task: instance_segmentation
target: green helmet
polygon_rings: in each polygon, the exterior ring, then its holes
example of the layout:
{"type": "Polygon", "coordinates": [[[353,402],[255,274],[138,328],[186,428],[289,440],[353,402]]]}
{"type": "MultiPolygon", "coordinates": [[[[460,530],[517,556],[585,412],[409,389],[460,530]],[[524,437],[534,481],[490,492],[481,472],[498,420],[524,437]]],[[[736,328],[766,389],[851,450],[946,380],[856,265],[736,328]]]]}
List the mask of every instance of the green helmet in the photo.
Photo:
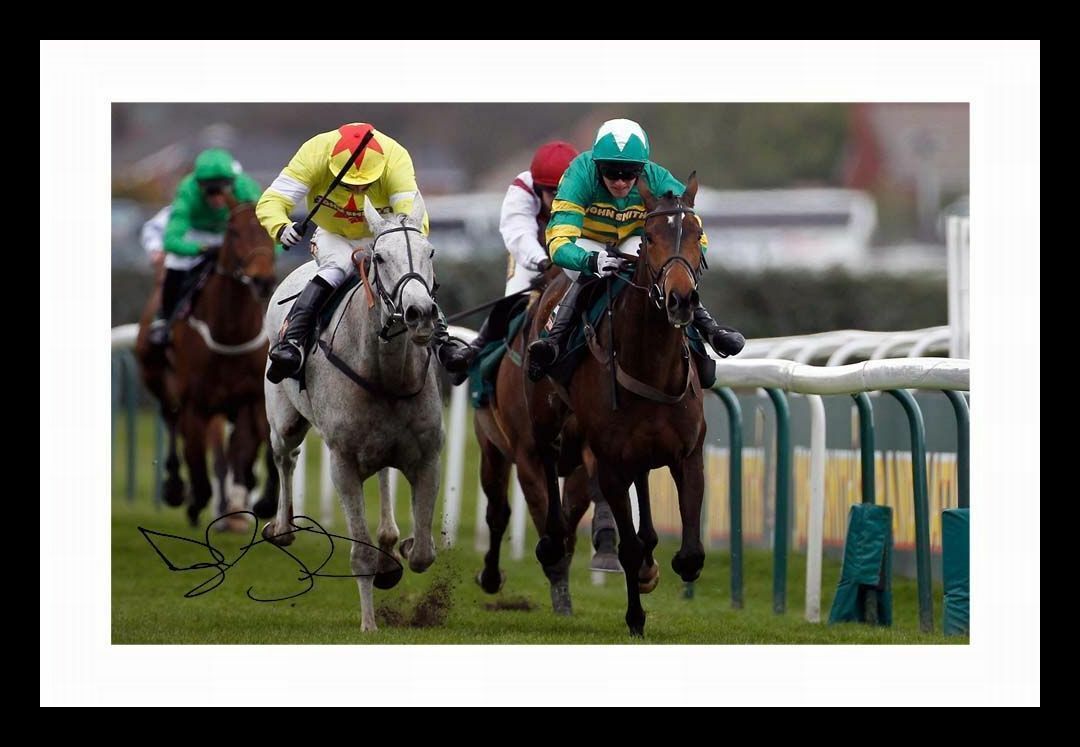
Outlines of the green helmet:
{"type": "Polygon", "coordinates": [[[629,119],[615,119],[604,122],[597,132],[592,154],[595,162],[611,161],[644,164],[649,160],[650,152],[648,137],[639,124],[629,119]]]}
{"type": "Polygon", "coordinates": [[[212,148],[203,151],[195,158],[194,178],[199,182],[224,180],[232,181],[240,170],[239,165],[230,153],[220,148],[212,148]]]}

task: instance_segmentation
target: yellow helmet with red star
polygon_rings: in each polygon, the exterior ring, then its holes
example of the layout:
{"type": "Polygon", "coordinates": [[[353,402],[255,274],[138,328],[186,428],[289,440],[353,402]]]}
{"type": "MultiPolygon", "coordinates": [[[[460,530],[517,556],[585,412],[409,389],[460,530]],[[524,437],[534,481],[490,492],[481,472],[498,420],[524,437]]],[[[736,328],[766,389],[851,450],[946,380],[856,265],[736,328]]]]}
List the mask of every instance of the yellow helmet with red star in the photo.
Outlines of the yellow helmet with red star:
{"type": "Polygon", "coordinates": [[[340,173],[356,148],[369,132],[374,133],[343,177],[341,181],[351,185],[364,185],[375,181],[381,177],[386,165],[386,157],[379,141],[379,133],[369,123],[349,123],[338,128],[339,137],[332,148],[329,161],[329,168],[334,176],[340,173]]]}

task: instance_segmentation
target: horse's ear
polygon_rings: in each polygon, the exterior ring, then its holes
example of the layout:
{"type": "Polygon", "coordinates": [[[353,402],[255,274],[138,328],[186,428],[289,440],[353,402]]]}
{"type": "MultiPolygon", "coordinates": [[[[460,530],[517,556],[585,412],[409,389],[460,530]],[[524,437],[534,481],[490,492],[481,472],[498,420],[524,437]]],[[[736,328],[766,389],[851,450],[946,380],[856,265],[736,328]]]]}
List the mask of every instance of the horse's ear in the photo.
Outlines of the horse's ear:
{"type": "Polygon", "coordinates": [[[657,200],[649,188],[646,173],[642,172],[637,181],[636,186],[643,199],[647,213],[653,211],[657,204],[657,200]]]}
{"type": "Polygon", "coordinates": [[[369,228],[373,235],[381,234],[383,225],[386,222],[374,207],[369,197],[364,194],[364,207],[363,207],[365,218],[369,228]]]}
{"type": "Polygon", "coordinates": [[[693,207],[699,185],[695,169],[688,178],[686,190],[683,192],[682,200],[688,207],[693,207]]]}
{"type": "Polygon", "coordinates": [[[408,220],[416,226],[421,227],[423,222],[423,218],[425,214],[425,205],[418,189],[414,196],[412,208],[408,216],[408,220]]]}

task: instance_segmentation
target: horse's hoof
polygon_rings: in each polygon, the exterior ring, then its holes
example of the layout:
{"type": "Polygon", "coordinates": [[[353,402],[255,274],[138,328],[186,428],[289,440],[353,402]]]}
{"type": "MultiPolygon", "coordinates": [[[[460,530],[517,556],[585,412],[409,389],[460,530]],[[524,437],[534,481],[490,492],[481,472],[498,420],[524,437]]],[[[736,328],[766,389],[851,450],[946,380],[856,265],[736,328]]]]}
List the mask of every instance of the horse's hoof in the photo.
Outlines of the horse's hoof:
{"type": "Polygon", "coordinates": [[[402,558],[407,561],[414,545],[414,538],[408,537],[401,541],[399,545],[399,552],[402,558]]]}
{"type": "Polygon", "coordinates": [[[540,539],[537,544],[535,552],[537,558],[543,567],[555,566],[563,557],[565,553],[563,543],[557,541],[548,535],[544,535],[540,539]]]}
{"type": "Polygon", "coordinates": [[[698,579],[704,563],[704,556],[690,557],[685,557],[677,553],[672,560],[672,568],[684,582],[691,582],[698,579]]]}
{"type": "Polygon", "coordinates": [[[623,569],[619,560],[617,554],[608,552],[602,553],[598,552],[592,559],[590,565],[590,570],[608,573],[623,573],[623,569]]]}
{"type": "Polygon", "coordinates": [[[631,637],[644,638],[644,632],[646,617],[643,609],[636,614],[627,613],[625,620],[631,637]]]}
{"type": "Polygon", "coordinates": [[[550,584],[550,589],[553,611],[556,615],[563,616],[572,616],[573,612],[568,580],[564,578],[550,584]]]}
{"type": "Polygon", "coordinates": [[[275,500],[269,496],[265,496],[255,503],[252,510],[259,519],[270,519],[275,515],[277,506],[275,500]]]}
{"type": "Polygon", "coordinates": [[[287,531],[283,533],[279,533],[274,522],[268,522],[262,529],[262,535],[263,539],[279,547],[284,547],[292,544],[295,539],[295,531],[287,531]]]}
{"type": "Polygon", "coordinates": [[[184,484],[180,479],[174,480],[166,480],[162,489],[162,498],[166,504],[173,507],[177,507],[183,504],[185,498],[184,491],[184,484]]]}
{"type": "Polygon", "coordinates": [[[490,573],[485,569],[483,569],[477,573],[475,579],[478,585],[488,594],[495,594],[502,590],[507,577],[506,572],[500,569],[498,574],[490,573]]]}
{"type": "Polygon", "coordinates": [[[658,585],[660,578],[660,568],[658,563],[654,560],[651,567],[642,569],[639,573],[638,580],[638,585],[639,593],[646,594],[652,592],[658,585]]]}
{"type": "Polygon", "coordinates": [[[201,509],[189,505],[187,509],[187,513],[189,524],[193,527],[199,527],[199,516],[201,509]]]}
{"type": "Polygon", "coordinates": [[[376,589],[387,590],[392,588],[400,582],[403,576],[403,568],[400,566],[389,571],[381,572],[376,572],[374,576],[373,583],[376,589]]]}

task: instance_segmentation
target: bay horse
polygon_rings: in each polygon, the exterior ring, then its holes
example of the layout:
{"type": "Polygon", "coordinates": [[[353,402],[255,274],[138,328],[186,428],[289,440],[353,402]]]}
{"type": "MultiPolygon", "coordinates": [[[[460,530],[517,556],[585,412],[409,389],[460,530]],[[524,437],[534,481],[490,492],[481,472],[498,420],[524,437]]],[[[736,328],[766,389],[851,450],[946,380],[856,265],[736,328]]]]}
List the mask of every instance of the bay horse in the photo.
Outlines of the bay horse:
{"type": "MultiPolygon", "coordinates": [[[[282,547],[296,539],[291,486],[297,450],[309,427],[316,426],[330,450],[332,482],[341,498],[351,539],[351,567],[359,588],[362,632],[376,631],[372,588],[390,589],[400,581],[403,569],[392,554],[400,536],[386,479],[389,466],[400,470],[412,486],[413,536],[402,541],[398,549],[414,572],[424,572],[435,560],[432,523],[439,482],[439,460],[443,442],[442,405],[431,348],[438,311],[434,298],[433,248],[422,231],[424,204],[418,193],[410,214],[382,217],[365,195],[364,216],[374,237],[369,248],[356,249],[353,260],[362,281],[334,311],[328,327],[304,365],[305,390],[294,378],[264,385],[274,458],[282,474],[275,518],[263,528],[263,538],[282,547]],[[376,534],[378,548],[372,545],[365,517],[364,481],[379,473],[380,519],[376,534]]],[[[318,269],[313,261],[292,272],[277,290],[266,317],[266,329],[279,329],[289,307],[281,301],[298,294],[318,269]]]]}
{"type": "MultiPolygon", "coordinates": [[[[480,479],[487,501],[485,518],[489,531],[489,548],[484,557],[484,565],[476,580],[485,592],[493,594],[501,590],[507,576],[499,567],[501,546],[510,518],[508,491],[511,468],[517,466],[517,478],[533,522],[540,534],[544,533],[548,502],[547,487],[542,464],[538,460],[526,398],[526,389],[532,386],[522,368],[528,331],[523,325],[507,342],[507,350],[495,374],[494,391],[488,404],[474,411],[474,429],[481,452],[480,479]]],[[[598,493],[595,480],[590,480],[580,458],[580,445],[572,415],[563,428],[561,453],[564,458],[558,473],[567,478],[564,486],[568,509],[567,523],[575,527],[598,493]]],[[[576,532],[571,532],[567,539],[567,554],[554,563],[541,566],[549,581],[553,612],[562,615],[573,614],[569,584],[569,567],[576,541],[576,532]]],[[[526,316],[534,315],[541,292],[548,284],[561,282],[565,291],[565,275],[559,267],[553,265],[544,275],[541,283],[530,295],[526,316]]],[[[540,193],[541,207],[537,217],[539,242],[544,245],[554,192],[545,190],[540,193]]],[[[494,319],[488,323],[498,330],[505,329],[509,319],[495,323],[494,319]]],[[[655,587],[657,575],[648,590],[655,587]]]]}
{"type": "MultiPolygon", "coordinates": [[[[642,240],[630,286],[615,299],[613,320],[606,316],[595,330],[585,330],[590,349],[563,392],[549,377],[526,390],[533,442],[547,493],[544,527],[535,553],[544,567],[556,566],[572,549],[576,520],[584,511],[568,501],[565,511],[560,502],[558,480],[559,442],[571,417],[577,439],[561,447],[578,448],[588,474],[595,477],[614,514],[620,540],[618,552],[626,580],[628,604],[625,619],[632,636],[644,636],[645,613],[640,602],[641,587],[656,566],[651,554],[658,541],[651,522],[647,478],[650,469],[668,467],[678,490],[683,540],[671,567],[685,582],[696,580],[705,561],[701,536],[701,513],[704,489],[703,446],[706,431],[701,390],[684,331],[699,301],[697,283],[702,263],[701,247],[702,229],[693,209],[698,183],[696,174],[691,174],[684,194],[655,197],[642,179],[637,183],[647,211],[642,240]],[[627,490],[632,483],[637,486],[642,530],[635,532],[627,490]]],[[[530,332],[535,339],[566,286],[555,283],[544,294],[530,332]]]]}
{"type": "MultiPolygon", "coordinates": [[[[184,459],[192,489],[186,512],[193,527],[212,494],[206,460],[207,441],[216,442],[222,415],[234,424],[224,454],[229,476],[218,466],[218,476],[224,483],[217,508],[219,513],[246,509],[256,481],[253,468],[260,444],[270,444],[261,383],[269,345],[262,326],[265,305],[274,285],[274,244],[257,219],[253,202],[238,203],[231,194],[226,196],[229,216],[224,239],[204,283],[187,314],[173,320],[171,332],[172,343],[164,360],[155,360],[146,338],[153,313],[144,314],[135,346],[144,382],[159,401],[168,436],[163,499],[171,506],[183,505],[186,493],[177,452],[177,434],[182,438],[184,459]]],[[[277,493],[277,469],[268,457],[264,499],[277,493]]]]}

